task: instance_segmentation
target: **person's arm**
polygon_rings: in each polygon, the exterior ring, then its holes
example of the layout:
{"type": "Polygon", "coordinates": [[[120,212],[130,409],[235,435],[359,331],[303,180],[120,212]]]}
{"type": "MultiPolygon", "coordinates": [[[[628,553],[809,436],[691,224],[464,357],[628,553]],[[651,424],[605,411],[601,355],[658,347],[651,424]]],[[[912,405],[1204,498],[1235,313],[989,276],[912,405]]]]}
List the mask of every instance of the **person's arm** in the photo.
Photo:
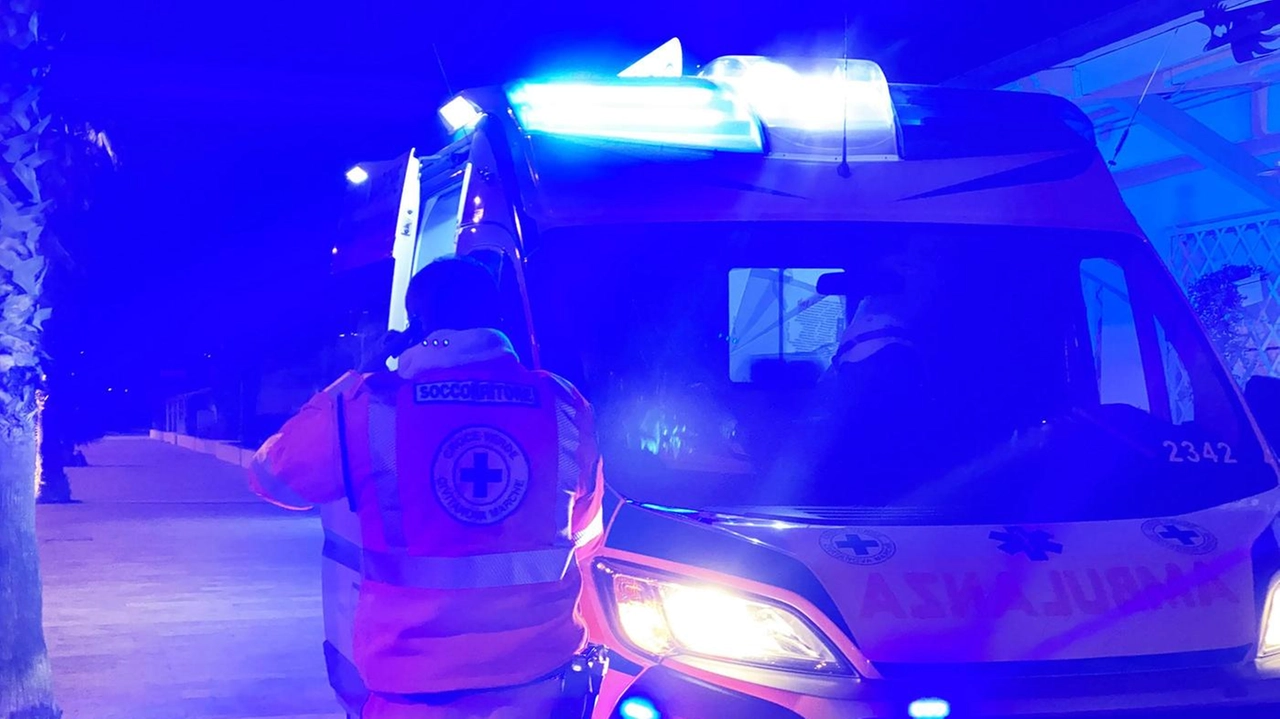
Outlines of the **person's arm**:
{"type": "Polygon", "coordinates": [[[342,498],[346,493],[340,452],[338,422],[338,397],[349,402],[363,380],[360,374],[350,372],[310,399],[295,416],[286,422],[279,432],[267,440],[255,454],[249,470],[249,485],[254,492],[268,501],[288,509],[303,510],[342,498]]]}
{"type": "Polygon", "coordinates": [[[604,533],[603,498],[604,494],[603,473],[603,462],[598,457],[594,467],[583,472],[583,482],[575,499],[573,515],[574,542],[581,556],[589,556],[598,552],[603,547],[604,533]]]}
{"type": "Polygon", "coordinates": [[[604,486],[603,481],[603,463],[598,445],[594,415],[591,407],[575,389],[572,393],[575,407],[574,421],[579,439],[577,458],[578,478],[572,513],[572,536],[581,558],[595,553],[602,547],[604,526],[603,507],[604,486]]]}

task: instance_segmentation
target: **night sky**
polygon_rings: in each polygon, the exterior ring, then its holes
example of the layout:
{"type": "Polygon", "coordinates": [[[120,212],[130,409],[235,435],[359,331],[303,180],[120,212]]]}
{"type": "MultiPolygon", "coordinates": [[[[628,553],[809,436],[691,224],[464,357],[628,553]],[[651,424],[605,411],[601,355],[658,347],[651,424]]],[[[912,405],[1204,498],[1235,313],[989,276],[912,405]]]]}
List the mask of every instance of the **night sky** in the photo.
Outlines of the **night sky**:
{"type": "Polygon", "coordinates": [[[70,244],[86,273],[75,306],[61,309],[64,325],[82,339],[95,382],[140,388],[154,383],[162,370],[198,367],[207,354],[265,352],[314,324],[316,296],[324,285],[346,168],[359,161],[393,158],[412,146],[429,153],[444,140],[435,113],[448,91],[431,45],[436,44],[452,89],[496,83],[522,76],[584,70],[614,72],[674,35],[683,39],[687,58],[699,63],[723,54],[840,54],[845,7],[849,8],[851,55],[878,60],[892,81],[932,82],[987,62],[1124,3],[1093,0],[1037,5],[1011,0],[942,3],[905,0],[880,2],[722,3],[423,2],[316,4],[230,1],[220,3],[46,0],[46,23],[64,36],[49,90],[49,103],[108,132],[122,164],[101,186],[94,210],[70,244]]]}

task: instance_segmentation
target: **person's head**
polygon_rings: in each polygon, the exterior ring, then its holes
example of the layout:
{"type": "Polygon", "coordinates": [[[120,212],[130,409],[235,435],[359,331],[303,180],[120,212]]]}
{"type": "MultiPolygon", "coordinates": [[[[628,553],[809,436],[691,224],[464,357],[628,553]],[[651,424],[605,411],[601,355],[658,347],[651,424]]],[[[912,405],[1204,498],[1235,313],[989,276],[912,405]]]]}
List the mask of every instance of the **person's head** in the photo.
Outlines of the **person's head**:
{"type": "Polygon", "coordinates": [[[450,256],[435,260],[423,268],[411,279],[406,295],[406,309],[412,324],[426,335],[441,330],[498,329],[500,322],[500,298],[497,283],[493,275],[485,266],[473,259],[463,256],[450,256]]]}

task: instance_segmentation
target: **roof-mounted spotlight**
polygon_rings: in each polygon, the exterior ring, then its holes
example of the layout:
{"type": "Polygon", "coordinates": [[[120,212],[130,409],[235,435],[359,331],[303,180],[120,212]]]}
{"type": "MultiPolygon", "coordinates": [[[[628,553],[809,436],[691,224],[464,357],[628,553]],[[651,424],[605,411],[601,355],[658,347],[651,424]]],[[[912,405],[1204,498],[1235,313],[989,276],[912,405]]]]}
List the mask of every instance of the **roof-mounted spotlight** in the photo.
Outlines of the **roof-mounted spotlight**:
{"type": "Polygon", "coordinates": [[[470,128],[476,124],[481,117],[481,113],[478,107],[463,96],[459,95],[454,97],[439,109],[440,116],[450,133],[455,133],[461,130],[470,128]]]}
{"type": "Polygon", "coordinates": [[[369,174],[365,169],[358,165],[357,165],[346,171],[346,178],[351,184],[358,185],[366,182],[369,178],[369,174]]]}

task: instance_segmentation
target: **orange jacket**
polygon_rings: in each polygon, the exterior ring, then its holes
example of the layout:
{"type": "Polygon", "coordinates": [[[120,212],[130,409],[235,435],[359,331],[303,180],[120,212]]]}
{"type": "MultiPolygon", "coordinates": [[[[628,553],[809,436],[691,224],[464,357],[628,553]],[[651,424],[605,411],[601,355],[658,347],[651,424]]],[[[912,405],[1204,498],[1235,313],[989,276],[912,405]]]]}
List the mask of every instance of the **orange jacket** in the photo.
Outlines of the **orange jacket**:
{"type": "Polygon", "coordinates": [[[361,525],[363,577],[355,617],[353,656],[367,687],[376,693],[413,694],[520,685],[551,673],[585,645],[585,633],[579,610],[581,583],[578,556],[593,552],[601,540],[601,464],[590,406],[566,380],[522,367],[505,336],[491,329],[436,333],[401,357],[399,373],[347,374],[315,397],[258,451],[250,473],[253,490],[276,504],[298,510],[352,496],[361,525]],[[345,427],[345,442],[339,442],[339,426],[345,427]]]}

